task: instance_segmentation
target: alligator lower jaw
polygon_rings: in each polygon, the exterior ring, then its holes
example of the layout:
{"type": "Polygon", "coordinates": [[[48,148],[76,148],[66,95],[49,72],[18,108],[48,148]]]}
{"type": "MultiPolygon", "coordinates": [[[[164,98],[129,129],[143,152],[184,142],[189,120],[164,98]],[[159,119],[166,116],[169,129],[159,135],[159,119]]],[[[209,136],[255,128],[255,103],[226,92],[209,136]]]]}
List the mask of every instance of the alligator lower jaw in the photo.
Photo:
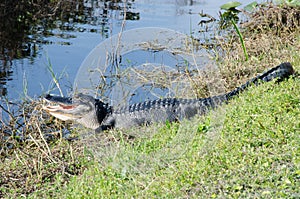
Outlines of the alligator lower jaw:
{"type": "Polygon", "coordinates": [[[74,105],[67,105],[60,104],[56,105],[52,105],[44,106],[43,109],[51,111],[50,110],[56,111],[54,110],[70,110],[75,109],[76,106],[74,105]]]}
{"type": "Polygon", "coordinates": [[[55,117],[64,121],[68,120],[72,120],[76,119],[75,115],[70,113],[65,112],[68,111],[72,110],[77,106],[69,105],[64,105],[60,104],[58,105],[53,105],[43,106],[42,108],[48,112],[50,114],[55,117]]]}

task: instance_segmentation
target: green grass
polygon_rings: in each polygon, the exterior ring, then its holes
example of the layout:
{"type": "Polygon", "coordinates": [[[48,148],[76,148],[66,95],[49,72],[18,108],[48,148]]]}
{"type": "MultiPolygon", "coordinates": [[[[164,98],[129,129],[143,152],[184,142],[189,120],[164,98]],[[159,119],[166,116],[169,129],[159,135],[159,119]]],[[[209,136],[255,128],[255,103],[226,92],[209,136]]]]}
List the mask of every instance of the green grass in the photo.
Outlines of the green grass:
{"type": "MultiPolygon", "coordinates": [[[[299,77],[300,67],[299,44],[300,46],[299,28],[283,23],[280,34],[267,26],[274,23],[273,13],[290,13],[273,8],[264,10],[261,14],[270,18],[262,28],[256,27],[261,16],[257,16],[248,30],[242,32],[249,57],[249,61],[244,61],[244,55],[239,42],[236,38],[220,44],[224,54],[220,53],[220,74],[227,91],[231,90],[262,71],[285,61],[291,61],[297,73],[296,77],[277,84],[272,82],[251,88],[225,105],[202,117],[179,123],[155,124],[145,128],[137,128],[124,131],[109,131],[96,136],[70,142],[61,137],[61,132],[69,127],[68,123],[62,123],[50,117],[41,110],[41,102],[27,103],[20,117],[24,117],[24,135],[32,136],[32,142],[20,143],[11,138],[7,143],[13,142],[14,150],[1,151],[0,178],[0,198],[14,198],[18,197],[41,198],[204,198],[300,198],[300,116],[300,82],[299,77]],[[55,140],[45,142],[44,133],[54,134],[55,140]],[[128,138],[128,134],[137,136],[133,139],[128,138]]],[[[13,123],[1,131],[15,132],[13,123]]],[[[204,91],[199,87],[199,92],[204,91]]]]}
{"type": "MultiPolygon", "coordinates": [[[[91,161],[91,166],[80,176],[73,177],[69,183],[53,195],[62,198],[180,198],[188,197],[195,198],[283,198],[300,197],[300,119],[300,82],[298,77],[277,84],[272,82],[251,88],[228,104],[204,117],[178,123],[162,125],[154,125],[144,129],[133,129],[146,135],[129,142],[122,138],[122,132],[106,132],[119,135],[120,139],[109,147],[102,148],[101,158],[95,154],[95,159],[91,161]],[[223,114],[224,120],[218,119],[216,122],[216,116],[221,119],[223,114]]],[[[88,145],[87,150],[91,149],[88,145]]]]}

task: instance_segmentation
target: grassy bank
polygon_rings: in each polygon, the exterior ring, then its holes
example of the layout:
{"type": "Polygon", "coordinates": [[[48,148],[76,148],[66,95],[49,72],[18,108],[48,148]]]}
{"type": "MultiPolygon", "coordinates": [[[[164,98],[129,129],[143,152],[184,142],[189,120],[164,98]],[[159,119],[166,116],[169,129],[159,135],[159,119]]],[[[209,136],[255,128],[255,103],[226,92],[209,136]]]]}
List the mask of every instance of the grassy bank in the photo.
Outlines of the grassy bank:
{"type": "Polygon", "coordinates": [[[209,197],[216,198],[232,197],[273,198],[296,198],[300,196],[300,134],[300,123],[299,119],[300,113],[300,79],[290,79],[278,85],[272,83],[263,85],[257,88],[252,88],[223,108],[226,110],[224,123],[221,127],[213,122],[214,114],[203,118],[163,127],[150,127],[155,134],[152,138],[136,140],[133,145],[127,142],[121,142],[115,145],[115,154],[111,154],[105,162],[102,158],[80,176],[74,177],[58,196],[70,198],[95,198],[109,196],[113,198],[152,198],[156,197],[161,198],[209,197]]]}
{"type": "MultiPolygon", "coordinates": [[[[51,118],[41,111],[41,104],[38,102],[27,105],[34,108],[27,117],[23,116],[26,124],[22,130],[32,137],[30,141],[20,143],[14,142],[16,149],[1,153],[0,175],[0,197],[61,198],[120,198],[259,198],[300,198],[300,119],[300,85],[299,74],[295,76],[280,83],[270,82],[249,89],[234,99],[230,103],[212,111],[208,115],[179,123],[156,124],[143,128],[137,128],[124,131],[109,131],[100,135],[69,141],[62,138],[60,133],[69,126],[51,118]],[[56,139],[48,141],[42,135],[46,132],[56,139]],[[139,134],[133,139],[127,135],[139,134]]],[[[266,69],[285,61],[291,62],[296,72],[300,72],[300,37],[299,28],[294,24],[281,21],[275,31],[270,26],[275,19],[271,22],[263,24],[249,23],[242,32],[249,57],[249,61],[244,61],[244,53],[234,32],[228,34],[225,40],[217,40],[220,51],[219,68],[226,90],[230,90],[266,69]]],[[[262,16],[257,14],[252,16],[254,21],[262,16]]],[[[4,127],[9,131],[14,131],[9,127],[4,127]]]]}

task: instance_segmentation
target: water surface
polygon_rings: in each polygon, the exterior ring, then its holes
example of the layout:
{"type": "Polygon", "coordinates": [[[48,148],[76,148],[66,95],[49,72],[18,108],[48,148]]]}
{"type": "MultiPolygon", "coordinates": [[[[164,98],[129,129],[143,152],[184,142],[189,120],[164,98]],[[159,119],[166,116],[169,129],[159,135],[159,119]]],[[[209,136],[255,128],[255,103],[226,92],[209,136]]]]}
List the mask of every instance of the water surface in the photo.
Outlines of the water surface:
{"type": "MultiPolygon", "coordinates": [[[[49,68],[50,63],[55,75],[58,79],[63,93],[66,94],[72,92],[73,83],[79,67],[91,50],[101,42],[115,34],[120,32],[137,28],[150,27],[155,27],[168,28],[188,35],[195,34],[201,41],[210,36],[201,32],[206,28],[198,24],[202,19],[198,13],[203,12],[209,14],[218,19],[219,9],[221,5],[227,2],[227,0],[162,0],[158,1],[154,0],[128,0],[126,4],[116,1],[88,1],[78,4],[78,12],[69,13],[62,19],[55,20],[49,24],[42,23],[33,25],[30,30],[23,33],[18,33],[6,32],[6,34],[14,39],[5,39],[5,37],[0,38],[6,42],[2,42],[0,56],[0,96],[8,98],[10,100],[16,100],[22,98],[25,94],[31,97],[37,97],[46,92],[51,91],[55,93],[59,92],[53,81],[49,68]],[[126,11],[126,22],[123,21],[124,15],[124,11],[126,11]]],[[[136,55],[137,62],[141,62],[148,57],[136,55]]],[[[251,2],[250,0],[239,1],[245,5],[251,2]]],[[[1,33],[6,31],[5,25],[1,33]]]]}

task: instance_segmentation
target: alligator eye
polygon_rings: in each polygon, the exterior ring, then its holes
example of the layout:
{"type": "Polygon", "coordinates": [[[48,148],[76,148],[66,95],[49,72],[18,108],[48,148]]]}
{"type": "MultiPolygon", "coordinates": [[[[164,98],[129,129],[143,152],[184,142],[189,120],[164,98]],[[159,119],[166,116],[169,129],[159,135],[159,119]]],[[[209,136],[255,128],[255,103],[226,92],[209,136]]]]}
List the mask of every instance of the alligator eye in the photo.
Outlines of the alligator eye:
{"type": "Polygon", "coordinates": [[[48,94],[43,98],[48,99],[52,98],[51,97],[51,96],[52,95],[48,94]]]}

